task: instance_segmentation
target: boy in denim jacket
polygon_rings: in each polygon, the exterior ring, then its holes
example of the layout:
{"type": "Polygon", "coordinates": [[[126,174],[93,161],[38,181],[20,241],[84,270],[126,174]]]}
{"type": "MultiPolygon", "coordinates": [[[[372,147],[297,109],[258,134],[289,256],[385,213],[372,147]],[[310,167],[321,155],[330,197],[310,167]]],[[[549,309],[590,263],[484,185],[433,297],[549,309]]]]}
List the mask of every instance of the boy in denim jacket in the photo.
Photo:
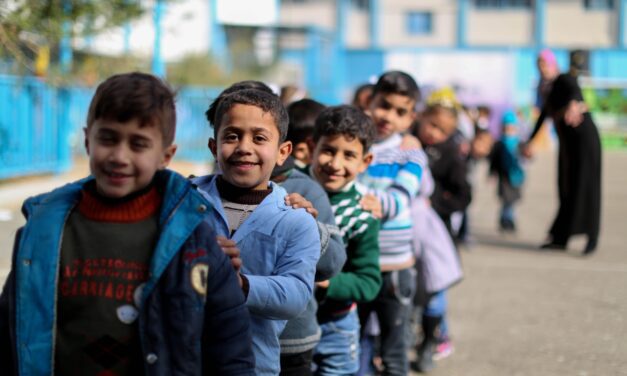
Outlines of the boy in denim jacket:
{"type": "Polygon", "coordinates": [[[287,321],[303,311],[312,295],[314,276],[321,248],[317,225],[313,217],[304,210],[294,210],[285,203],[286,190],[269,181],[275,165],[282,165],[291,152],[291,143],[284,141],[287,131],[287,114],[278,97],[260,90],[246,89],[236,91],[221,98],[216,108],[214,128],[215,138],[209,139],[209,147],[216,159],[220,173],[197,178],[193,180],[213,206],[207,221],[214,227],[219,235],[230,239],[241,252],[241,268],[238,273],[241,286],[246,296],[246,304],[251,314],[253,333],[253,350],[256,355],[256,375],[277,375],[280,370],[280,348],[278,338],[287,321]]]}

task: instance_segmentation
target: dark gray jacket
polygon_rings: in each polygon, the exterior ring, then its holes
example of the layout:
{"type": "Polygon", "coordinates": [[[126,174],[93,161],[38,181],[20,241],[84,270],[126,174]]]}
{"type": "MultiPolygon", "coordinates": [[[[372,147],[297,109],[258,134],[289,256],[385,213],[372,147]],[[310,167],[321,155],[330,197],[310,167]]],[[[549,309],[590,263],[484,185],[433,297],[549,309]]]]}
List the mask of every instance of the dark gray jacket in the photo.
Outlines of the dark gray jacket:
{"type": "MultiPolygon", "coordinates": [[[[286,173],[287,179],[279,184],[289,193],[298,193],[313,204],[318,211],[317,222],[320,234],[321,248],[320,258],[317,264],[315,280],[320,281],[327,280],[341,271],[346,259],[346,252],[342,239],[336,226],[332,209],[327,195],[321,186],[307,175],[294,168],[286,173]]],[[[304,352],[315,347],[320,338],[320,331],[316,317],[317,305],[315,298],[312,298],[303,312],[295,318],[289,320],[280,337],[281,354],[292,354],[304,352]]]]}

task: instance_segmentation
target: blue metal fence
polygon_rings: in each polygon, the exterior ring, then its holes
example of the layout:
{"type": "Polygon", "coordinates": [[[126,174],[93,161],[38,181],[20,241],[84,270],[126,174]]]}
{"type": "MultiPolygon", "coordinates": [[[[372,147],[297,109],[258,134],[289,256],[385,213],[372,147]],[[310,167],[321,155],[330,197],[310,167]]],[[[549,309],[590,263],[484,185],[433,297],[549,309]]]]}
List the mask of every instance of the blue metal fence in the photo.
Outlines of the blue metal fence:
{"type": "MultiPolygon", "coordinates": [[[[84,155],[84,132],[88,108],[94,90],[90,88],[72,87],[54,87],[34,77],[0,76],[0,179],[47,173],[60,173],[72,167],[72,160],[75,155],[84,155]]],[[[177,93],[177,133],[175,142],[179,145],[176,159],[200,162],[211,161],[212,157],[207,146],[208,139],[213,133],[209,127],[204,115],[209,103],[219,94],[220,88],[184,88],[177,93]]]]}
{"type": "Polygon", "coordinates": [[[67,147],[68,141],[68,135],[67,122],[61,109],[68,104],[67,92],[63,89],[51,87],[35,78],[27,77],[20,77],[0,76],[0,178],[14,177],[44,172],[62,172],[71,166],[70,152],[67,147]]]}

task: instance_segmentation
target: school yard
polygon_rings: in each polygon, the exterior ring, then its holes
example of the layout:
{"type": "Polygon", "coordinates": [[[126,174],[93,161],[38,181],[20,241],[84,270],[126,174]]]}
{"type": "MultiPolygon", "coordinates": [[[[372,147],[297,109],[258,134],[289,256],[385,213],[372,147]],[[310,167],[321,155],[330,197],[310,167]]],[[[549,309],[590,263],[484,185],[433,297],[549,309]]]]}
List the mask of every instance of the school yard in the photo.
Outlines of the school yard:
{"type": "MultiPolygon", "coordinates": [[[[602,231],[599,249],[596,254],[584,258],[579,255],[585,239],[574,239],[568,252],[541,252],[537,247],[541,242],[556,210],[556,169],[555,152],[542,152],[530,163],[524,200],[519,207],[519,230],[517,236],[502,236],[496,231],[498,203],[495,198],[495,186],[485,179],[486,165],[481,165],[477,170],[471,224],[476,241],[474,246],[461,250],[466,279],[451,290],[449,322],[455,348],[454,355],[438,362],[438,368],[429,374],[436,376],[458,376],[627,375],[627,227],[627,151],[609,151],[604,154],[602,231]]],[[[79,161],[71,172],[59,176],[30,178],[0,183],[0,281],[4,279],[9,267],[14,232],[23,222],[18,210],[24,198],[81,176],[86,170],[85,161],[79,161]]],[[[200,173],[205,167],[176,162],[174,168],[184,173],[200,173]]]]}

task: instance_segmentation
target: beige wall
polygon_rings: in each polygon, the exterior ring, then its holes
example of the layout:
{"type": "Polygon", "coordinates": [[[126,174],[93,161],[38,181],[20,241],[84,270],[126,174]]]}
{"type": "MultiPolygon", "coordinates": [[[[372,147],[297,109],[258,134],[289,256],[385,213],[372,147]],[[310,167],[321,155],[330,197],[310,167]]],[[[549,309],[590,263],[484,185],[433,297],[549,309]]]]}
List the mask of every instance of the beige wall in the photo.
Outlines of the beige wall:
{"type": "Polygon", "coordinates": [[[357,10],[351,10],[348,15],[346,26],[346,42],[349,48],[355,48],[357,49],[370,47],[370,36],[369,32],[370,26],[370,18],[368,12],[357,10]]]}
{"type": "Polygon", "coordinates": [[[532,10],[524,9],[500,10],[482,10],[472,9],[468,11],[467,28],[467,44],[471,46],[525,46],[533,43],[533,25],[534,19],[532,10]]]}
{"type": "Polygon", "coordinates": [[[572,48],[573,47],[612,47],[616,41],[617,16],[615,11],[599,10],[588,10],[583,7],[583,1],[547,0],[545,35],[545,40],[546,44],[551,46],[572,48]]]}
{"type": "MultiPolygon", "coordinates": [[[[402,47],[449,47],[456,46],[457,26],[457,0],[380,0],[380,43],[383,48],[402,47]],[[408,35],[406,28],[406,14],[411,11],[432,12],[433,30],[431,34],[420,36],[408,35]]],[[[618,17],[616,10],[586,10],[583,5],[583,0],[546,0],[545,43],[550,46],[570,48],[605,47],[614,47],[616,42],[618,17]]],[[[472,6],[472,0],[467,0],[470,2],[468,12],[466,41],[469,46],[530,46],[534,44],[534,9],[479,10],[472,6]]],[[[280,23],[284,26],[302,26],[315,25],[328,30],[334,30],[336,23],[335,15],[336,9],[335,0],[319,0],[305,3],[282,3],[280,10],[280,23]]],[[[350,48],[366,48],[370,46],[369,23],[369,13],[350,8],[349,15],[346,21],[347,29],[346,41],[350,48]]]]}
{"type": "Polygon", "coordinates": [[[436,46],[448,46],[455,45],[456,41],[456,30],[455,32],[457,14],[456,1],[452,0],[423,0],[419,1],[411,0],[385,0],[380,3],[382,15],[380,21],[380,27],[381,33],[380,42],[383,47],[393,47],[404,46],[413,47],[436,46]],[[406,17],[407,13],[412,11],[423,12],[431,12],[433,29],[431,34],[420,36],[408,35],[406,27],[406,17]]]}
{"type": "Polygon", "coordinates": [[[336,12],[335,1],[324,0],[299,4],[300,3],[285,3],[281,4],[279,21],[282,26],[306,26],[315,25],[328,30],[333,30],[335,27],[335,14],[336,12]]]}

